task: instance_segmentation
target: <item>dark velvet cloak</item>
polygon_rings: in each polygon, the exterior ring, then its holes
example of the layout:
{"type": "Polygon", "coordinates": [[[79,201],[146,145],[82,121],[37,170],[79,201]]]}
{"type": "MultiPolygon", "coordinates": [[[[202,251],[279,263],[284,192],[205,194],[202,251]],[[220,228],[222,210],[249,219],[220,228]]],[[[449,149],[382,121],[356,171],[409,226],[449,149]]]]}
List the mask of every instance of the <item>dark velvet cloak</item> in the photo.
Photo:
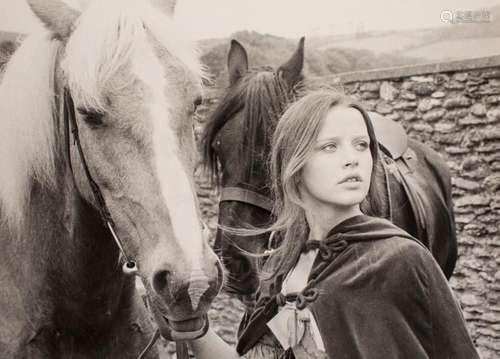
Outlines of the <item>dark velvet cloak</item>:
{"type": "MultiPolygon", "coordinates": [[[[388,221],[377,218],[360,215],[348,219],[331,230],[327,238],[320,242],[319,251],[310,274],[308,285],[297,297],[297,306],[299,300],[311,310],[317,322],[328,356],[333,359],[386,359],[395,358],[472,359],[479,358],[465,325],[461,310],[441,270],[427,249],[411,236],[388,221]]],[[[237,351],[241,356],[255,345],[263,335],[272,333],[266,324],[275,315],[282,304],[281,283],[288,271],[284,270],[276,276],[275,281],[262,282],[254,312],[244,316],[240,327],[237,351]]],[[[276,262],[271,255],[268,263],[276,262]]],[[[289,358],[294,355],[289,351],[289,358]]]]}

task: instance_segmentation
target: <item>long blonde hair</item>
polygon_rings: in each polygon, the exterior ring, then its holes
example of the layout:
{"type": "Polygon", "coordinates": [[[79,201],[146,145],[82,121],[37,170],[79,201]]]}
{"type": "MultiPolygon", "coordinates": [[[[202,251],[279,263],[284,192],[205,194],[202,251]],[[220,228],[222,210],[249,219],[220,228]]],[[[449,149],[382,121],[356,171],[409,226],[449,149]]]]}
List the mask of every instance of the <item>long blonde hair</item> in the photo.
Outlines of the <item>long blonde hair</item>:
{"type": "Polygon", "coordinates": [[[288,108],[279,121],[273,136],[270,171],[274,201],[273,213],[275,220],[269,229],[278,232],[284,240],[276,252],[280,259],[278,267],[272,268],[273,272],[271,278],[282,268],[288,269],[292,267],[300,254],[302,246],[308,237],[309,227],[306,220],[304,207],[299,190],[299,185],[302,169],[310,157],[323,120],[332,108],[338,106],[352,107],[360,111],[365,122],[370,140],[370,149],[373,160],[373,168],[369,193],[365,202],[362,207],[363,212],[370,215],[381,216],[382,200],[379,196],[376,171],[380,167],[378,149],[373,127],[367,113],[358,105],[348,97],[339,92],[331,90],[316,90],[306,95],[288,108]]]}

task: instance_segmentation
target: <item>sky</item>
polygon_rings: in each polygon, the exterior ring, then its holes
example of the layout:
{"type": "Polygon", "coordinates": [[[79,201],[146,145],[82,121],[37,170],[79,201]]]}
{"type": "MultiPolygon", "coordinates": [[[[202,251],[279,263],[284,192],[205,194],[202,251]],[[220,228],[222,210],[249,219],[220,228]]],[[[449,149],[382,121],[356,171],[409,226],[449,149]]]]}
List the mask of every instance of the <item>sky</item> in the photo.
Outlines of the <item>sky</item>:
{"type": "MultiPolygon", "coordinates": [[[[227,37],[234,32],[242,30],[252,30],[292,38],[323,34],[342,34],[363,31],[398,30],[451,25],[441,19],[443,11],[461,11],[482,9],[500,4],[499,0],[356,0],[198,0],[178,0],[176,15],[180,21],[186,24],[193,37],[200,39],[206,38],[227,37]]],[[[36,31],[40,25],[23,0],[0,0],[0,30],[23,32],[36,31]]]]}

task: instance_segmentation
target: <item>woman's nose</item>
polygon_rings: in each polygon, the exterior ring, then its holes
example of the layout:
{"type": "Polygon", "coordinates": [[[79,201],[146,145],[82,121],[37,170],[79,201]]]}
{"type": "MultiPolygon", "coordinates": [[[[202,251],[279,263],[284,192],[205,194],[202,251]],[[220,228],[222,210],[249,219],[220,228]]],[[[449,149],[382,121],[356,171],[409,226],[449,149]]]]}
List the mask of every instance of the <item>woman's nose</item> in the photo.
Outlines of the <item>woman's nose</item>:
{"type": "Polygon", "coordinates": [[[344,162],[344,167],[347,168],[353,168],[358,166],[359,162],[357,159],[353,158],[346,160],[345,164],[344,162]]]}

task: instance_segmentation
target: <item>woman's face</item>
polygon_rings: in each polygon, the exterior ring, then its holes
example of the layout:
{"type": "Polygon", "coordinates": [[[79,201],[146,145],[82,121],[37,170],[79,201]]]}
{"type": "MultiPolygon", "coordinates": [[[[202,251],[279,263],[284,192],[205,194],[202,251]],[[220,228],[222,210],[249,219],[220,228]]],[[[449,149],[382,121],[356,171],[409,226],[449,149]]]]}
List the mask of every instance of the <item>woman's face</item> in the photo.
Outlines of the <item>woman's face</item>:
{"type": "Polygon", "coordinates": [[[369,189],[373,162],[369,146],[370,140],[364,120],[360,112],[354,108],[342,106],[338,106],[331,109],[323,120],[316,141],[313,146],[312,155],[307,161],[301,172],[301,189],[303,200],[314,202],[310,204],[333,206],[338,209],[350,209],[354,206],[358,206],[361,201],[366,197],[369,189]]]}

